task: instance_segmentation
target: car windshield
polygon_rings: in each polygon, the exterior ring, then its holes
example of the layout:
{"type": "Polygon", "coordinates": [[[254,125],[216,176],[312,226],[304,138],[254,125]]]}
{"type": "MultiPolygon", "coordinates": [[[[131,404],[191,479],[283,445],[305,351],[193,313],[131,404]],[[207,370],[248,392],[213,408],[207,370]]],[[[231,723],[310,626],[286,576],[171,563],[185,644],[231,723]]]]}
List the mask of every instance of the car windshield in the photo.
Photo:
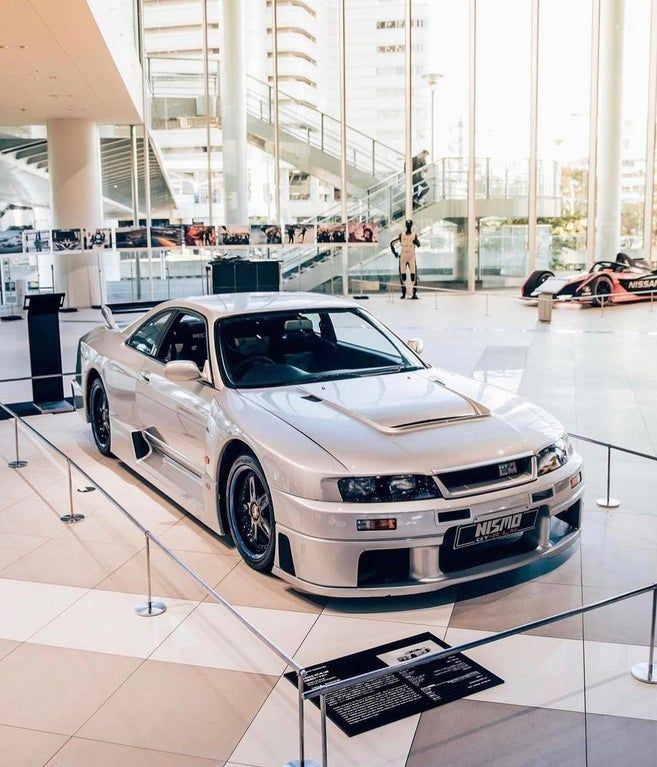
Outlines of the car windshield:
{"type": "Polygon", "coordinates": [[[223,376],[226,383],[237,388],[254,388],[280,386],[373,375],[420,369],[423,365],[402,343],[372,319],[357,309],[319,309],[311,311],[293,311],[258,313],[227,318],[218,321],[216,327],[216,343],[223,376]]]}

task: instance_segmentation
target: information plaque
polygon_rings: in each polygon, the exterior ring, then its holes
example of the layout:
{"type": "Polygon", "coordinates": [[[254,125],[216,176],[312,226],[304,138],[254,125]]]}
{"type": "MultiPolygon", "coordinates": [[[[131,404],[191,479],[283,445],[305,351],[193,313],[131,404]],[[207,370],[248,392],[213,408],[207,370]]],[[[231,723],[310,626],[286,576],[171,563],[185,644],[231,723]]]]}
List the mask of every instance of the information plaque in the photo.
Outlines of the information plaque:
{"type": "MultiPolygon", "coordinates": [[[[405,670],[397,670],[383,677],[361,683],[326,695],[326,709],[328,718],[350,737],[502,684],[503,680],[472,660],[459,653],[405,670]]],[[[413,659],[432,652],[450,647],[428,631],[411,637],[308,667],[304,682],[307,689],[311,689],[413,659]]],[[[290,672],[284,676],[293,684],[297,683],[296,673],[290,672]]],[[[319,706],[319,697],[312,701],[319,706]]]]}

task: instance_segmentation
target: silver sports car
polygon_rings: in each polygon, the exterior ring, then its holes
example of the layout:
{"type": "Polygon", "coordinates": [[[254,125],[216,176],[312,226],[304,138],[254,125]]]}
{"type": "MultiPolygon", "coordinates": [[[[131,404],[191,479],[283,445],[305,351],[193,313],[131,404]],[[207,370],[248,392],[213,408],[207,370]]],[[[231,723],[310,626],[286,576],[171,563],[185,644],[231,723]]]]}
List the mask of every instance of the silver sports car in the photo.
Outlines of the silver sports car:
{"type": "Polygon", "coordinates": [[[417,338],[406,344],[354,302],[328,296],[298,293],[213,295],[162,303],[122,330],[107,313],[108,327],[95,329],[80,340],[76,394],[101,454],[113,454],[218,533],[229,535],[246,563],[258,571],[273,572],[299,589],[319,594],[345,596],[404,594],[427,591],[526,565],[561,552],[578,540],[581,520],[582,463],[559,423],[542,409],[506,392],[428,365],[420,359],[421,343],[417,338]]]}

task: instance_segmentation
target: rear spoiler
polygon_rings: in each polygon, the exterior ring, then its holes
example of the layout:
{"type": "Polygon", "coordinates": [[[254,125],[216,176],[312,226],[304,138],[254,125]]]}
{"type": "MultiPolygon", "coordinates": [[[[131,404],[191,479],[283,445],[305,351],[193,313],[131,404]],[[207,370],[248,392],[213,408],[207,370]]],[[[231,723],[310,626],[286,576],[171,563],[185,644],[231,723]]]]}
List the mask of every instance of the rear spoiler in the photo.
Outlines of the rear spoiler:
{"type": "Polygon", "coordinates": [[[119,328],[113,316],[111,309],[106,305],[101,305],[100,311],[107,325],[108,329],[115,330],[119,328]]]}

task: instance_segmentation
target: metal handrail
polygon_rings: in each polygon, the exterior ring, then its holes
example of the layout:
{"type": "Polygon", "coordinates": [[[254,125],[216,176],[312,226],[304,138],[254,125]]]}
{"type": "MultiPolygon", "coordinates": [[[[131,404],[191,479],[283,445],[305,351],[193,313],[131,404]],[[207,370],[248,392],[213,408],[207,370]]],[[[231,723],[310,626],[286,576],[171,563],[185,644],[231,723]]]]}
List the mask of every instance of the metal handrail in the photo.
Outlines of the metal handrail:
{"type": "MultiPolygon", "coordinates": [[[[438,651],[431,652],[414,659],[354,676],[346,680],[339,680],[304,691],[304,698],[309,700],[335,692],[365,682],[387,676],[400,670],[407,670],[431,661],[440,659],[471,650],[545,626],[626,600],[652,591],[654,596],[653,611],[657,606],[657,582],[592,603],[551,615],[547,617],[513,627],[482,638],[438,651]]],[[[649,665],[654,666],[655,635],[653,630],[649,665]]]]}
{"type": "Polygon", "coordinates": [[[40,380],[54,378],[60,378],[75,376],[79,374],[76,372],[69,372],[67,373],[63,372],[54,374],[31,376],[27,376],[3,379],[0,379],[0,384],[11,383],[32,380],[40,380]]]}
{"type": "Polygon", "coordinates": [[[70,513],[65,521],[76,521],[84,516],[74,513],[71,477],[71,469],[75,468],[80,475],[88,481],[134,525],[145,535],[147,547],[148,573],[148,606],[153,604],[151,591],[150,574],[149,541],[153,542],[186,573],[200,585],[262,642],[302,678],[304,671],[303,667],[299,664],[238,611],[208,583],[185,563],[158,538],[145,527],[120,503],[114,498],[83,468],[49,439],[8,406],[0,401],[0,408],[14,419],[15,429],[17,468],[24,466],[26,462],[21,461],[18,451],[18,424],[42,441],[52,450],[66,461],[69,485],[69,497],[70,513]]]}

